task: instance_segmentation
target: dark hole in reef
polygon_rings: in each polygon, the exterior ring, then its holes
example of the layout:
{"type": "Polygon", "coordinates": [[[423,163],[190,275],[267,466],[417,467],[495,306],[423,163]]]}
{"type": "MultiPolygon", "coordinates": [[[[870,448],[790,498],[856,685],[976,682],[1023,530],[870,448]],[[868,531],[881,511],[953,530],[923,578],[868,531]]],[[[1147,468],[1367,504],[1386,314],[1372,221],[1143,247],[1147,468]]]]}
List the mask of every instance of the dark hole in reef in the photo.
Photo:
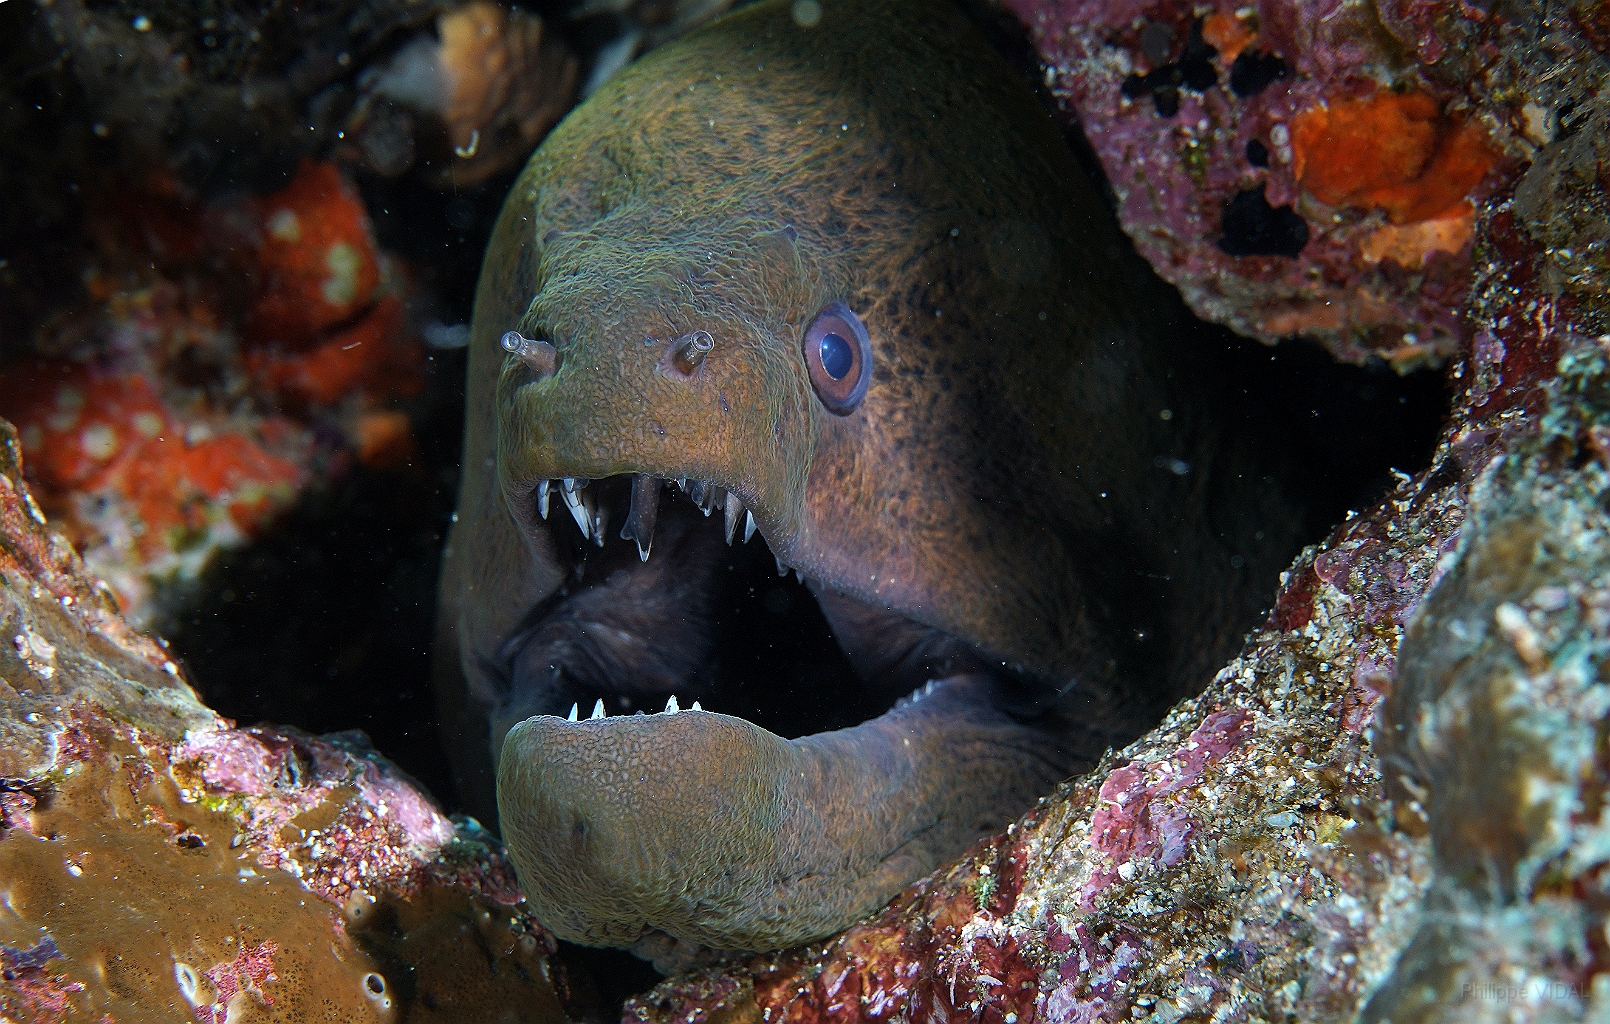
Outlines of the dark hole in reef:
{"type": "Polygon", "coordinates": [[[1216,242],[1221,250],[1234,257],[1255,256],[1297,256],[1309,240],[1309,227],[1290,205],[1271,207],[1265,196],[1265,184],[1259,184],[1256,188],[1239,191],[1226,205],[1221,220],[1222,237],[1216,242]]]}
{"type": "MultiPolygon", "coordinates": [[[[1149,94],[1152,98],[1158,117],[1173,117],[1179,110],[1181,87],[1200,94],[1218,83],[1218,70],[1214,62],[1219,52],[1202,36],[1202,19],[1196,19],[1191,26],[1183,52],[1178,61],[1161,65],[1145,75],[1133,74],[1127,76],[1121,87],[1122,95],[1133,100],[1149,94]]],[[[1148,31],[1157,28],[1159,23],[1147,26],[1148,31]]]]}
{"type": "Polygon", "coordinates": [[[1257,139],[1248,140],[1245,151],[1246,158],[1249,164],[1256,167],[1265,168],[1269,167],[1269,150],[1263,142],[1257,139]]]}
{"type": "Polygon", "coordinates": [[[1218,70],[1214,62],[1218,55],[1217,49],[1205,41],[1203,34],[1203,19],[1197,18],[1192,23],[1181,59],[1179,63],[1182,81],[1186,88],[1201,93],[1218,83],[1218,70]]]}
{"type": "Polygon", "coordinates": [[[210,707],[246,725],[266,720],[321,732],[364,729],[377,748],[450,805],[455,800],[448,767],[437,736],[435,703],[430,681],[429,646],[433,628],[437,563],[456,494],[462,418],[463,360],[459,352],[431,356],[425,393],[410,410],[418,450],[412,464],[392,471],[358,467],[323,489],[308,492],[276,529],[251,546],[224,554],[201,581],[201,595],[159,625],[210,707]]]}
{"type": "Polygon", "coordinates": [[[421,276],[415,297],[438,296],[443,308],[427,312],[444,321],[467,323],[486,244],[518,167],[481,184],[444,194],[412,176],[389,179],[374,175],[363,176],[360,189],[379,244],[387,251],[408,258],[410,269],[421,276]]]}
{"type": "Polygon", "coordinates": [[[1244,98],[1256,95],[1277,79],[1284,78],[1288,73],[1287,65],[1279,56],[1260,51],[1246,50],[1237,56],[1230,69],[1229,84],[1232,91],[1236,96],[1244,98]]]}

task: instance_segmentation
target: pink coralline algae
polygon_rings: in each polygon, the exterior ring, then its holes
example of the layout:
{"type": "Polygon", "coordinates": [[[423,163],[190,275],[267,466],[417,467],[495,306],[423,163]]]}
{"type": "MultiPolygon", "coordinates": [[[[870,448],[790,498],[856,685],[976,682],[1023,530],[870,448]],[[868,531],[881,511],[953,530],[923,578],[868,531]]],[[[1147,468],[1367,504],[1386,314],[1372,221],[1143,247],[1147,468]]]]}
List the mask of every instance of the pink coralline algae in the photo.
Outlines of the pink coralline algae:
{"type": "Polygon", "coordinates": [[[255,728],[192,734],[172,754],[178,778],[196,770],[205,784],[191,794],[225,807],[234,796],[255,798],[239,802],[241,820],[261,867],[287,869],[318,895],[338,901],[368,885],[391,880],[398,892],[412,892],[417,884],[410,874],[433,858],[455,835],[454,826],[428,798],[374,757],[372,751],[288,730],[255,728]],[[305,828],[308,815],[325,820],[319,828],[305,828]],[[284,842],[291,829],[301,842],[284,842]]]}
{"type": "Polygon", "coordinates": [[[511,871],[495,841],[469,821],[458,825],[355,733],[316,737],[290,729],[237,729],[202,706],[160,646],[129,631],[65,544],[49,532],[22,483],[14,432],[0,423],[0,619],[19,641],[0,646],[0,871],[8,912],[0,921],[0,1020],[19,1022],[181,1020],[563,1020],[576,996],[552,955],[552,938],[526,914],[511,871]]]}
{"type": "MultiPolygon", "coordinates": [[[[1317,338],[1346,361],[1383,357],[1402,367],[1455,354],[1467,331],[1457,312],[1468,290],[1475,207],[1501,181],[1510,126],[1472,116],[1468,94],[1432,64],[1441,52],[1431,43],[1405,52],[1363,7],[1338,0],[1265,0],[1255,5],[1178,3],[1173,0],[1010,0],[1006,5],[1028,25],[1046,68],[1046,84],[1082,127],[1116,193],[1125,230],[1158,272],[1177,286],[1197,313],[1269,342],[1297,334],[1317,338]]],[[[1417,19],[1436,4],[1403,4],[1410,17],[1386,23],[1392,32],[1423,34],[1417,19]]]]}
{"type": "Polygon", "coordinates": [[[229,1004],[236,995],[244,993],[259,1000],[266,1007],[273,1006],[273,1000],[264,991],[265,986],[279,980],[273,969],[273,956],[278,950],[278,943],[268,940],[251,949],[242,949],[232,961],[215,965],[204,972],[213,989],[213,1001],[209,1004],[195,1007],[194,1013],[199,1024],[224,1024],[229,1018],[229,1004]]]}
{"type": "MultiPolygon", "coordinates": [[[[1111,771],[1097,793],[1099,805],[1091,820],[1091,842],[1098,851],[1110,857],[1118,872],[1133,858],[1144,857],[1171,868],[1179,863],[1187,853],[1186,842],[1194,825],[1191,818],[1165,800],[1169,795],[1200,783],[1205,768],[1240,743],[1245,714],[1234,709],[1210,715],[1190,736],[1184,746],[1159,762],[1148,765],[1131,764],[1111,771]]],[[[1091,892],[1111,881],[1113,876],[1102,875],[1091,881],[1091,892]]]]}
{"type": "Polygon", "coordinates": [[[81,983],[71,981],[64,975],[51,973],[48,968],[51,961],[61,959],[61,954],[53,938],[47,933],[31,946],[16,949],[0,944],[0,979],[5,982],[7,991],[0,992],[0,1020],[26,1020],[42,1024],[56,1024],[65,1020],[76,996],[85,989],[81,983]]]}

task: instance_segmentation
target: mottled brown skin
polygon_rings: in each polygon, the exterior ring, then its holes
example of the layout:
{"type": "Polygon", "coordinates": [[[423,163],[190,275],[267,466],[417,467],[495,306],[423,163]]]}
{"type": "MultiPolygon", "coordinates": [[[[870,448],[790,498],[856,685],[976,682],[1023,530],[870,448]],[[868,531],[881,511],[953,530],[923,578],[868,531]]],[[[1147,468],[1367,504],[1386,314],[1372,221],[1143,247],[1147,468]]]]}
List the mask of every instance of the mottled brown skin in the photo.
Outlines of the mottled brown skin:
{"type": "Polygon", "coordinates": [[[537,913],[561,938],[630,947],[661,937],[723,949],[777,948],[838,930],[1014,814],[1203,676],[1237,637],[1290,546],[1269,512],[1279,505],[1198,409],[1214,399],[1210,370],[1193,362],[1190,319],[1133,254],[1047,112],[964,16],[942,4],[828,1],[820,25],[796,26],[785,1],[757,4],[642,59],[576,110],[544,143],[511,193],[486,258],[474,317],[464,489],[445,567],[441,675],[459,717],[449,722],[466,795],[487,790],[489,714],[503,834],[537,913]],[[873,686],[943,681],[932,695],[855,729],[787,741],[724,714],[688,713],[565,723],[566,679],[624,692],[670,693],[711,646],[699,590],[725,548],[713,521],[662,516],[648,563],[615,536],[572,586],[568,516],[536,517],[532,492],[542,479],[629,475],[711,480],[742,498],[771,551],[809,580],[850,659],[873,686]],[[864,403],[848,417],[830,414],[815,397],[801,356],[800,335],[828,300],[843,301],[866,322],[876,368],[864,403]],[[666,371],[668,341],[698,328],[715,344],[691,378],[666,371]],[[496,339],[511,328],[555,345],[557,373],[502,354],[496,339]]]}
{"type": "Polygon", "coordinates": [[[975,840],[1006,826],[1002,808],[1021,805],[1020,781],[1031,776],[1046,791],[1066,773],[1053,743],[1043,736],[1029,746],[1020,725],[1007,714],[987,711],[989,680],[970,676],[858,727],[787,741],[739,718],[700,711],[557,725],[535,719],[509,732],[499,778],[505,834],[517,840],[521,878],[539,879],[540,917],[561,935],[585,935],[591,943],[632,946],[654,929],[698,945],[725,948],[740,934],[747,945],[774,946],[837,931],[975,840]],[[935,742],[947,749],[943,773],[928,764],[935,742]],[[832,870],[824,870],[824,850],[834,850],[832,870]],[[973,799],[956,801],[956,788],[971,790],[973,799]],[[595,893],[584,901],[551,894],[595,893]]]}

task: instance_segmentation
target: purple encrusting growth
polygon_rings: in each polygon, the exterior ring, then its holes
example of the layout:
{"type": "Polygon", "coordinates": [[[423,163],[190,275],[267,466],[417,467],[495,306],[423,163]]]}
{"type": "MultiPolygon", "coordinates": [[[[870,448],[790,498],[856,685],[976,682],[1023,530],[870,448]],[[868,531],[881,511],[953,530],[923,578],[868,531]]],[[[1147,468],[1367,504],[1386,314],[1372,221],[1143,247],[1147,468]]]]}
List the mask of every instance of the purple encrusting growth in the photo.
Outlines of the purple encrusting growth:
{"type": "Polygon", "coordinates": [[[47,932],[34,945],[24,948],[13,948],[9,946],[0,945],[0,976],[10,980],[22,974],[42,970],[49,961],[60,958],[61,954],[53,937],[47,932]]]}
{"type": "Polygon", "coordinates": [[[266,986],[279,980],[274,971],[274,956],[278,951],[278,943],[269,941],[252,948],[243,948],[232,961],[214,965],[203,973],[214,989],[212,1003],[195,1007],[194,1011],[198,1024],[226,1024],[230,1017],[228,1005],[238,993],[249,993],[259,998],[264,1006],[273,1006],[273,999],[265,991],[266,986]]]}
{"type": "Polygon", "coordinates": [[[1408,63],[1370,32],[1342,0],[1268,0],[1248,7],[1224,1],[1206,7],[1165,0],[1009,0],[1007,6],[1029,27],[1045,67],[1046,85],[1084,130],[1118,198],[1120,219],[1137,248],[1163,277],[1176,285],[1197,314],[1271,343],[1297,333],[1320,340],[1340,359],[1357,362],[1379,355],[1402,367],[1454,354],[1466,331],[1457,312],[1469,285],[1469,245],[1429,253],[1423,266],[1405,267],[1369,247],[1384,226],[1381,216],[1330,210],[1303,196],[1296,174],[1291,122],[1301,112],[1373,87],[1416,84],[1444,100],[1460,97],[1460,89],[1408,63]],[[1191,49],[1205,19],[1214,19],[1242,37],[1232,58],[1213,50],[1213,79],[1186,77],[1165,106],[1136,87],[1191,49]]]}
{"type": "Polygon", "coordinates": [[[1101,803],[1091,820],[1091,842],[1097,850],[1111,857],[1114,869],[1092,878],[1085,888],[1087,898],[1119,876],[1118,872],[1135,857],[1144,856],[1172,869],[1188,853],[1186,842],[1196,824],[1169,796],[1199,784],[1207,767],[1240,744],[1246,715],[1235,708],[1210,715],[1190,736],[1182,747],[1160,761],[1149,765],[1132,763],[1113,770],[1102,783],[1097,797],[1101,803]]]}
{"type": "Polygon", "coordinates": [[[9,991],[0,991],[0,1019],[33,1021],[42,1024],[55,1024],[64,1020],[84,989],[84,984],[70,980],[65,974],[54,974],[47,970],[49,962],[62,959],[62,955],[53,937],[47,932],[33,945],[21,949],[0,944],[0,977],[9,991]]]}
{"type": "MultiPolygon", "coordinates": [[[[174,751],[175,764],[196,770],[207,787],[191,792],[192,798],[227,802],[231,796],[256,798],[240,803],[242,824],[262,866],[290,871],[321,896],[337,900],[377,882],[408,891],[416,884],[412,876],[425,869],[455,836],[454,826],[431,801],[370,751],[358,755],[337,742],[292,731],[253,728],[192,734],[174,751]],[[342,789],[353,791],[331,821],[319,828],[306,830],[305,842],[287,843],[279,838],[295,818],[328,802],[342,789]]],[[[482,893],[509,906],[519,901],[510,879],[493,870],[482,893]]]]}

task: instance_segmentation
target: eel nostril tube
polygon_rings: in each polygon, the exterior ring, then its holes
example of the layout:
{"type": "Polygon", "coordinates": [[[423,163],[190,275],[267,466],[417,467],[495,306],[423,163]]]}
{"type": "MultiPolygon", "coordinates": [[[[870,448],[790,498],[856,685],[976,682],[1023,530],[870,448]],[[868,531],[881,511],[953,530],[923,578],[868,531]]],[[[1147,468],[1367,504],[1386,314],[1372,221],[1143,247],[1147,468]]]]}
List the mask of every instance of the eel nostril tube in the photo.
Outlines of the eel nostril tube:
{"type": "Polygon", "coordinates": [[[501,347],[507,352],[516,356],[535,373],[539,380],[555,374],[557,367],[557,352],[553,345],[545,341],[526,338],[517,331],[508,331],[501,337],[501,347]]]}
{"type": "Polygon", "coordinates": [[[699,366],[713,347],[714,343],[713,337],[705,330],[695,330],[672,341],[673,358],[678,369],[684,374],[692,374],[699,366]]]}

